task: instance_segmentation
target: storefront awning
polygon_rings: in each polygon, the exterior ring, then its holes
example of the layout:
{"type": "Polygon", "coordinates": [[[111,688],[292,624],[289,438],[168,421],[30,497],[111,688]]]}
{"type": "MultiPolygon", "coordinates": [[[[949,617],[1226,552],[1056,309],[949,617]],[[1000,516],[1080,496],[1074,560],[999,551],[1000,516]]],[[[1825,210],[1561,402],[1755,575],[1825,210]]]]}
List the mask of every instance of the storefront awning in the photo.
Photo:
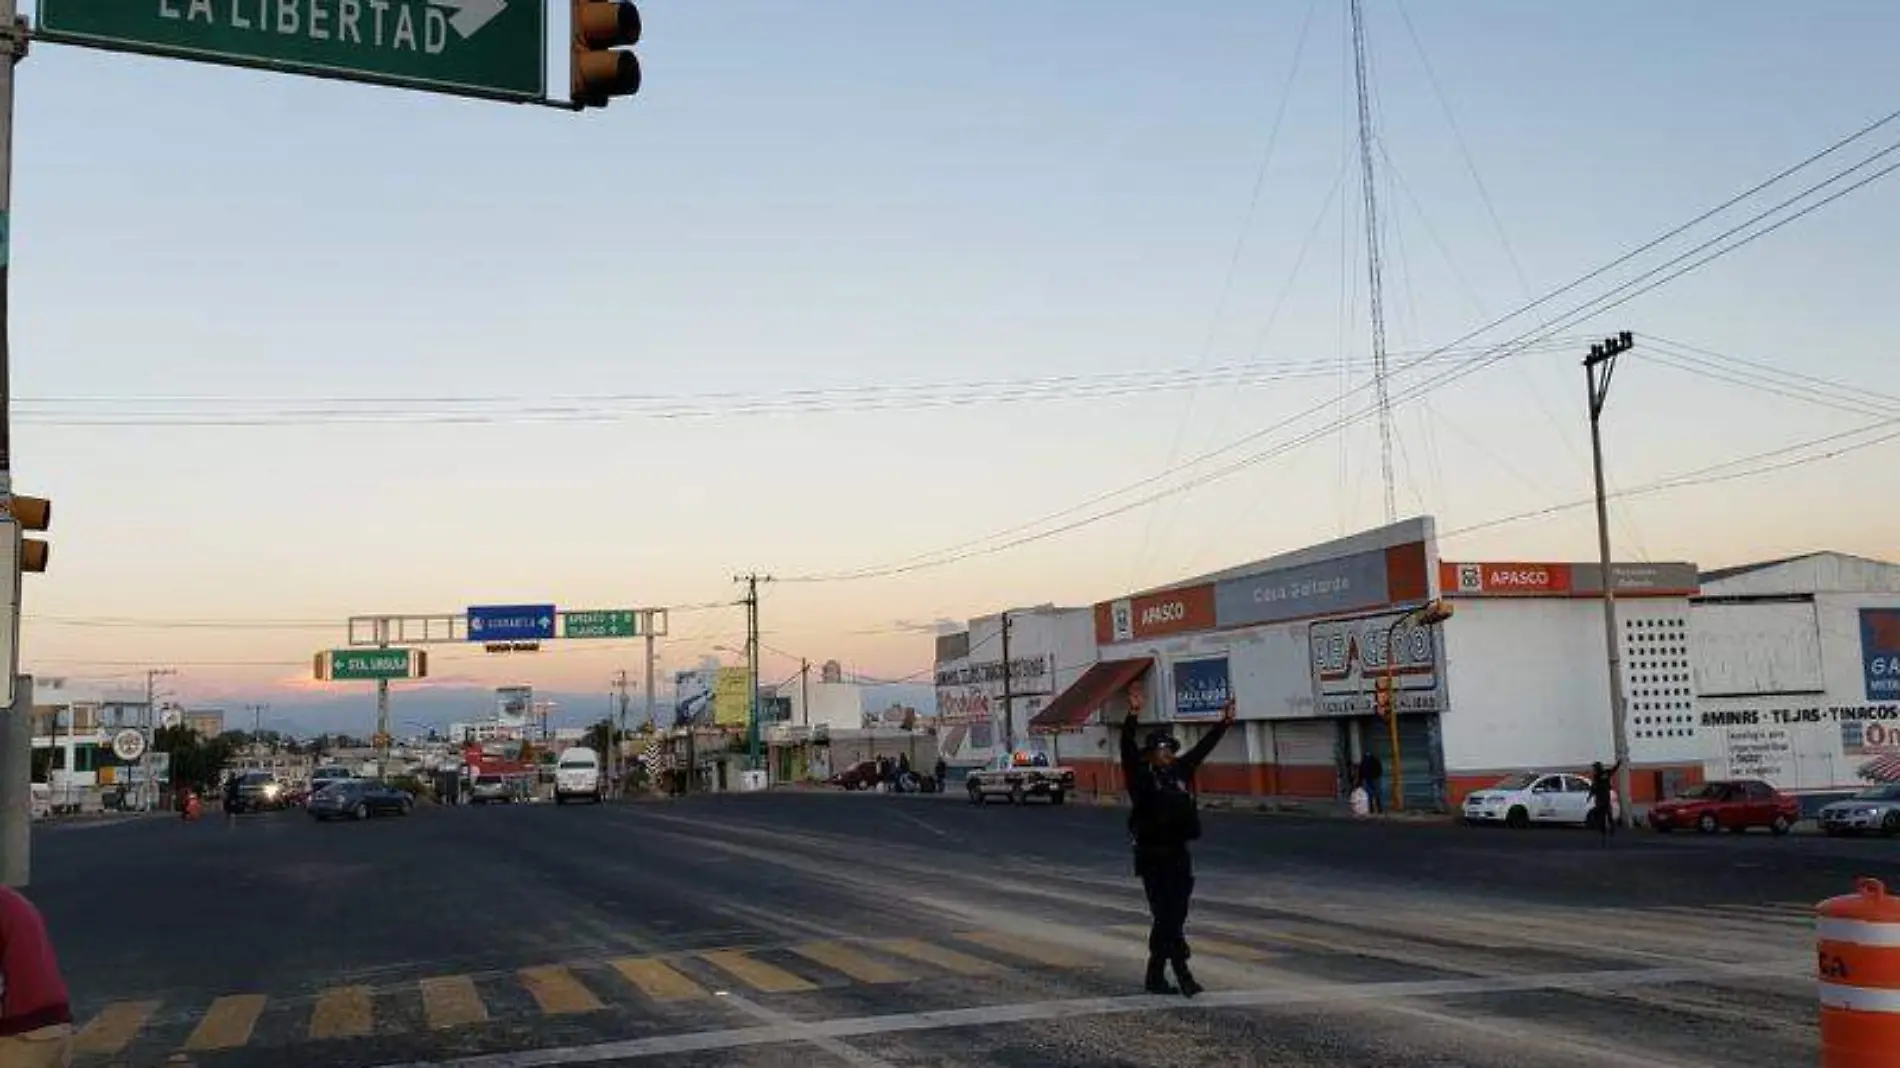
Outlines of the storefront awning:
{"type": "Polygon", "coordinates": [[[1101,662],[1094,665],[1031,720],[1028,729],[1033,733],[1051,733],[1079,728],[1111,698],[1144,675],[1152,665],[1152,658],[1142,658],[1101,662]]]}

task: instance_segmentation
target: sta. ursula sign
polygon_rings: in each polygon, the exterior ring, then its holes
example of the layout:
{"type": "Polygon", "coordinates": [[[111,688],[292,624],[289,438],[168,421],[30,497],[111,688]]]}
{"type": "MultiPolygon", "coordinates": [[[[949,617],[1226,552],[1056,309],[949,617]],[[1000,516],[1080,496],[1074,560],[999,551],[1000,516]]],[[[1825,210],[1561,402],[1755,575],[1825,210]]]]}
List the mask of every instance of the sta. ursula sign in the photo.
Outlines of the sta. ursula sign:
{"type": "Polygon", "coordinates": [[[420,650],[400,649],[374,649],[370,650],[335,650],[317,655],[316,678],[334,681],[376,681],[426,677],[426,653],[420,650]]]}
{"type": "Polygon", "coordinates": [[[542,97],[546,79],[546,5],[544,0],[40,0],[38,37],[55,42],[521,102],[542,97]]]}

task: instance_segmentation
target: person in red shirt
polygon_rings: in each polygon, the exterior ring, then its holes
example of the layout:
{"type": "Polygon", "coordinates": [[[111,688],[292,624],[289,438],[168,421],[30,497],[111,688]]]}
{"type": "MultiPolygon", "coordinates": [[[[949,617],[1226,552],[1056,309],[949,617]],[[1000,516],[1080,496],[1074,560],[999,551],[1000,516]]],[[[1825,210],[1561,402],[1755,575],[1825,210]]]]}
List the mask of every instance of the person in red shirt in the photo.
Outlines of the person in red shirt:
{"type": "Polygon", "coordinates": [[[71,1063],[73,1030],[67,991],[44,921],[36,907],[16,890],[0,886],[0,1064],[10,1068],[64,1068],[71,1063]]]}

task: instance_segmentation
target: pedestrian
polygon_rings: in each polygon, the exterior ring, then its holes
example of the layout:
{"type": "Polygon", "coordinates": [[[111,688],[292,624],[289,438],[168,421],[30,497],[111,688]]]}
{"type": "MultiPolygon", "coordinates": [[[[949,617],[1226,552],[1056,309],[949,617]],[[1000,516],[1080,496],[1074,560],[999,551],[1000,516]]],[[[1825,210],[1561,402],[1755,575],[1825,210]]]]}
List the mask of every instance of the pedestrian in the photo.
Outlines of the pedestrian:
{"type": "Polygon", "coordinates": [[[1359,773],[1362,785],[1366,792],[1370,811],[1379,814],[1384,813],[1383,784],[1383,763],[1368,748],[1364,753],[1360,762],[1359,773]]]}
{"type": "Polygon", "coordinates": [[[1200,837],[1201,825],[1192,786],[1194,773],[1235,719],[1235,704],[1229,699],[1216,725],[1187,753],[1178,753],[1179,743],[1164,726],[1151,730],[1140,750],[1136,743],[1141,699],[1139,690],[1130,690],[1130,709],[1120,729],[1120,752],[1131,803],[1128,825],[1133,841],[1136,874],[1141,878],[1152,918],[1145,982],[1146,991],[1153,994],[1181,993],[1191,998],[1202,991],[1188,967],[1190,951],[1183,932],[1195,883],[1189,844],[1200,837]],[[1171,965],[1179,990],[1167,982],[1166,968],[1171,965]]]}
{"type": "Polygon", "coordinates": [[[44,921],[38,910],[25,897],[9,887],[0,887],[0,1064],[10,1068],[64,1068],[71,1063],[73,1032],[68,995],[44,921]]]}
{"type": "Polygon", "coordinates": [[[948,771],[946,762],[940,755],[934,764],[934,779],[936,791],[941,792],[945,790],[948,771]]]}
{"type": "Polygon", "coordinates": [[[227,822],[234,820],[238,810],[240,796],[238,775],[234,772],[226,778],[223,788],[223,805],[227,818],[227,822]]]}
{"type": "Polygon", "coordinates": [[[1612,778],[1620,767],[1620,760],[1607,769],[1600,761],[1593,763],[1591,782],[1592,807],[1589,814],[1589,822],[1599,830],[1602,842],[1607,843],[1615,832],[1617,823],[1612,806],[1612,778]]]}

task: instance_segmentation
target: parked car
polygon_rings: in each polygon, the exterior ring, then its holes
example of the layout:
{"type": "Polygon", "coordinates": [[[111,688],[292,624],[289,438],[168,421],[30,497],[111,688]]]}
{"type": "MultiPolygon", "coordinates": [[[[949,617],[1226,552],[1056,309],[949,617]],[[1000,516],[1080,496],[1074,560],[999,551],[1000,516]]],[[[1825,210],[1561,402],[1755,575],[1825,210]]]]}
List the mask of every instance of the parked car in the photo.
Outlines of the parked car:
{"type": "Polygon", "coordinates": [[[1692,827],[1705,834],[1712,834],[1721,829],[1740,834],[1753,826],[1766,828],[1776,835],[1786,835],[1801,817],[1798,798],[1780,792],[1768,783],[1757,780],[1725,780],[1709,782],[1675,798],[1658,803],[1650,812],[1649,823],[1659,833],[1692,827]]]}
{"type": "MultiPolygon", "coordinates": [[[[1506,777],[1490,788],[1473,792],[1465,798],[1462,808],[1463,819],[1469,824],[1501,823],[1510,828],[1524,828],[1536,823],[1586,826],[1592,805],[1589,779],[1579,775],[1555,773],[1545,774],[1527,772],[1506,777]]],[[[1611,799],[1612,817],[1620,819],[1620,797],[1612,790],[1611,799]]]]}
{"type": "Polygon", "coordinates": [[[482,774],[475,777],[470,785],[469,800],[470,804],[509,803],[526,800],[531,789],[523,778],[491,774],[482,774]]]}
{"type": "Polygon", "coordinates": [[[1827,835],[1877,833],[1890,838],[1900,834],[1900,783],[1874,786],[1847,799],[1827,804],[1819,812],[1819,824],[1827,835]]]}
{"type": "Polygon", "coordinates": [[[827,781],[828,785],[838,786],[849,791],[863,790],[875,787],[879,780],[877,762],[870,760],[860,761],[833,775],[827,781]]]}
{"type": "Polygon", "coordinates": [[[392,814],[401,816],[409,814],[415,800],[410,794],[374,780],[354,778],[335,782],[314,794],[306,804],[306,810],[315,819],[348,818],[361,821],[376,815],[392,814]]]}

